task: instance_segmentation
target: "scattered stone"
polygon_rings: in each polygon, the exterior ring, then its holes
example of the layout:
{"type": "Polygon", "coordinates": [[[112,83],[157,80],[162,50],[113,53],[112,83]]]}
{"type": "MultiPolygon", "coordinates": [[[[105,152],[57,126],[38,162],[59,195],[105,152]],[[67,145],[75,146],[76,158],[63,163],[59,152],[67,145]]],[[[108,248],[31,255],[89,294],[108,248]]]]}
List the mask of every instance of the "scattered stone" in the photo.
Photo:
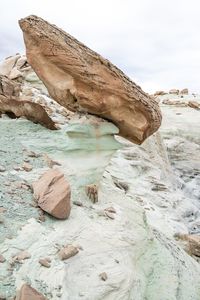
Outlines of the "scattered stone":
{"type": "Polygon", "coordinates": [[[39,207],[51,215],[59,219],[65,219],[69,217],[71,208],[70,200],[71,196],[71,191],[70,186],[68,182],[65,178],[63,173],[58,169],[50,169],[42,175],[38,181],[33,184],[34,197],[38,203],[39,207]]]}
{"type": "Polygon", "coordinates": [[[53,168],[53,166],[58,165],[56,166],[60,166],[62,165],[58,162],[53,160],[45,153],[44,155],[44,159],[46,162],[49,168],[53,168]]]}
{"type": "Polygon", "coordinates": [[[28,259],[32,256],[31,255],[29,252],[25,251],[20,251],[22,252],[17,253],[17,255],[13,256],[13,261],[16,262],[16,261],[20,262],[26,259],[28,259]]]}
{"type": "Polygon", "coordinates": [[[116,213],[116,212],[115,208],[111,207],[109,207],[104,210],[111,213],[116,213]]]}
{"type": "Polygon", "coordinates": [[[129,185],[127,183],[119,181],[116,179],[115,178],[114,183],[118,188],[119,188],[125,191],[125,194],[129,189],[129,185]]]}
{"type": "Polygon", "coordinates": [[[35,152],[32,151],[28,151],[27,154],[28,157],[34,158],[38,158],[40,155],[35,153],[35,152]]]}
{"type": "Polygon", "coordinates": [[[5,172],[6,170],[6,168],[5,167],[0,165],[0,172],[5,172]]]}
{"type": "Polygon", "coordinates": [[[45,297],[40,293],[29,285],[28,284],[24,284],[24,286],[23,284],[20,290],[17,294],[16,300],[47,300],[47,298],[45,297]]]}
{"type": "Polygon", "coordinates": [[[177,89],[171,89],[170,91],[169,89],[169,94],[177,94],[178,95],[179,94],[179,90],[177,89]]]}
{"type": "Polygon", "coordinates": [[[98,188],[96,184],[90,184],[92,185],[87,185],[85,188],[86,193],[90,200],[94,203],[98,202],[98,188]]]}
{"type": "Polygon", "coordinates": [[[26,172],[30,172],[33,168],[32,165],[26,162],[24,162],[22,167],[26,172]]]}
{"type": "Polygon", "coordinates": [[[105,272],[101,273],[100,272],[99,276],[102,281],[106,281],[108,278],[107,273],[105,272]]]}
{"type": "Polygon", "coordinates": [[[16,165],[15,167],[14,165],[13,169],[16,171],[20,171],[21,169],[21,167],[16,165]]]}
{"type": "Polygon", "coordinates": [[[200,103],[199,103],[196,101],[189,101],[188,104],[189,107],[196,109],[200,109],[200,103]]]}
{"type": "Polygon", "coordinates": [[[77,200],[73,201],[73,203],[74,205],[82,207],[83,205],[83,203],[79,201],[75,201],[77,200]]]}
{"type": "Polygon", "coordinates": [[[71,257],[76,255],[76,253],[77,255],[79,251],[78,248],[72,245],[68,245],[64,247],[59,251],[59,253],[58,254],[60,259],[63,260],[65,260],[71,257]]]}
{"type": "Polygon", "coordinates": [[[51,266],[50,262],[51,264],[51,259],[49,258],[41,258],[43,259],[39,259],[39,263],[43,266],[47,268],[50,268],[51,266]]]}
{"type": "Polygon", "coordinates": [[[115,219],[114,215],[112,214],[114,213],[111,213],[105,210],[104,212],[105,216],[111,219],[115,219]]]}
{"type": "Polygon", "coordinates": [[[7,260],[3,257],[4,256],[0,254],[0,263],[3,263],[7,260]]]}

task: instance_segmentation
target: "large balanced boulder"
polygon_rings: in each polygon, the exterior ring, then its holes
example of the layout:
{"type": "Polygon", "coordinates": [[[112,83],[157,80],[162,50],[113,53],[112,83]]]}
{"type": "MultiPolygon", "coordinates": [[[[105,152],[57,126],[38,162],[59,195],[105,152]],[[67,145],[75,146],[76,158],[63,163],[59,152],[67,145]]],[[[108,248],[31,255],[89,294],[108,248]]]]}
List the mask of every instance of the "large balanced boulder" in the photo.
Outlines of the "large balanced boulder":
{"type": "Polygon", "coordinates": [[[71,208],[70,200],[71,196],[71,191],[70,186],[68,182],[65,178],[63,173],[58,169],[50,169],[41,176],[37,182],[33,183],[34,196],[37,201],[39,206],[45,211],[51,215],[59,219],[65,219],[69,217],[71,208]]]}
{"type": "Polygon", "coordinates": [[[94,114],[111,121],[120,129],[119,134],[133,142],[140,144],[150,135],[154,133],[159,127],[161,122],[161,114],[158,103],[133,82],[120,70],[110,62],[90,49],[62,30],[51,24],[36,16],[30,16],[18,21],[23,32],[26,49],[26,53],[28,61],[38,76],[43,82],[47,88],[50,96],[62,105],[72,111],[87,112],[94,114]]]}

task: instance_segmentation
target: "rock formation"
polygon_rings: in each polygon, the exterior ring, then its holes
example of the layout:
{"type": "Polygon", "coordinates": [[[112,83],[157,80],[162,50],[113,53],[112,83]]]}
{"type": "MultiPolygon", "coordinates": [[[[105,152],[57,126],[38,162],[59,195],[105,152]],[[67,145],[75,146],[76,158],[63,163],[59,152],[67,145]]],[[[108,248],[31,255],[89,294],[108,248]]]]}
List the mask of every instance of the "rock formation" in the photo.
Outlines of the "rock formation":
{"type": "Polygon", "coordinates": [[[33,288],[29,285],[27,284],[23,284],[16,298],[16,300],[47,300],[47,298],[45,297],[40,293],[33,288]]]}
{"type": "Polygon", "coordinates": [[[53,169],[46,172],[38,181],[33,184],[34,195],[36,200],[37,200],[38,204],[42,209],[58,219],[65,219],[69,217],[71,208],[70,200],[71,194],[70,186],[66,179],[64,178],[64,174],[58,169],[53,169]]]}
{"type": "Polygon", "coordinates": [[[4,76],[0,76],[0,112],[2,113],[6,113],[11,115],[14,117],[19,117],[23,116],[32,121],[43,125],[50,129],[57,129],[55,124],[51,118],[50,118],[45,110],[40,104],[34,103],[30,101],[25,100],[21,100],[19,99],[20,91],[20,84],[16,82],[11,80],[4,76]]]}
{"type": "Polygon", "coordinates": [[[65,107],[73,111],[88,112],[112,121],[120,130],[119,134],[133,142],[140,144],[149,136],[159,128],[161,121],[161,113],[158,104],[139,87],[135,84],[121,71],[107,60],[85,46],[71,36],[55,26],[50,24],[37,16],[30,16],[19,21],[20,26],[23,31],[27,57],[28,61],[38,76],[43,82],[47,88],[51,97],[65,107]]]}

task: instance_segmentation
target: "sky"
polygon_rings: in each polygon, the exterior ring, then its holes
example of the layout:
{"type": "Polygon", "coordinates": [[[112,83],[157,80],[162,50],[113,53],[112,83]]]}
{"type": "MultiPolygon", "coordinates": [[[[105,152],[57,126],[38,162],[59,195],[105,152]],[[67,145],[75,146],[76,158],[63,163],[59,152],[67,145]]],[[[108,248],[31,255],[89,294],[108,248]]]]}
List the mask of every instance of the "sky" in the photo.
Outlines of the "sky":
{"type": "Polygon", "coordinates": [[[0,11],[0,60],[16,53],[25,53],[22,33],[18,25],[18,20],[31,14],[39,16],[56,25],[75,37],[93,50],[99,53],[116,65],[130,77],[134,81],[141,86],[144,91],[151,93],[157,90],[168,90],[174,88],[182,89],[187,87],[192,92],[200,92],[200,0],[194,0],[75,0],[1,0],[0,11]]]}

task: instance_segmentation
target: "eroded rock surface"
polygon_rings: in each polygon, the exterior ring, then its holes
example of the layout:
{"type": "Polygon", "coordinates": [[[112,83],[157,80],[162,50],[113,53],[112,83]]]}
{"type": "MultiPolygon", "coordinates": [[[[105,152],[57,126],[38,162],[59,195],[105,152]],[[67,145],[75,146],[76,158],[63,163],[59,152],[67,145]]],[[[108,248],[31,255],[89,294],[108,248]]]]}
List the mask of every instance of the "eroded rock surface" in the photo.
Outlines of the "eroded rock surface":
{"type": "Polygon", "coordinates": [[[64,177],[64,175],[59,169],[53,169],[46,172],[38,181],[33,184],[34,195],[39,205],[42,209],[58,219],[64,219],[68,218],[70,214],[71,206],[70,202],[71,192],[70,185],[64,177]]]}
{"type": "Polygon", "coordinates": [[[28,61],[38,76],[43,82],[47,88],[51,97],[65,107],[73,111],[88,112],[112,121],[120,130],[119,134],[128,139],[138,144],[142,143],[145,139],[159,128],[161,121],[161,113],[158,104],[139,87],[135,84],[122,72],[107,60],[102,57],[79,42],[74,38],[60,29],[53,25],[36,16],[30,16],[19,21],[20,26],[23,32],[28,61]]]}
{"type": "Polygon", "coordinates": [[[11,80],[4,76],[0,76],[0,112],[3,113],[11,114],[14,117],[21,117],[23,116],[32,121],[43,125],[50,129],[57,129],[52,119],[50,118],[45,110],[40,104],[25,100],[20,100],[19,98],[21,87],[19,83],[11,80]]]}

